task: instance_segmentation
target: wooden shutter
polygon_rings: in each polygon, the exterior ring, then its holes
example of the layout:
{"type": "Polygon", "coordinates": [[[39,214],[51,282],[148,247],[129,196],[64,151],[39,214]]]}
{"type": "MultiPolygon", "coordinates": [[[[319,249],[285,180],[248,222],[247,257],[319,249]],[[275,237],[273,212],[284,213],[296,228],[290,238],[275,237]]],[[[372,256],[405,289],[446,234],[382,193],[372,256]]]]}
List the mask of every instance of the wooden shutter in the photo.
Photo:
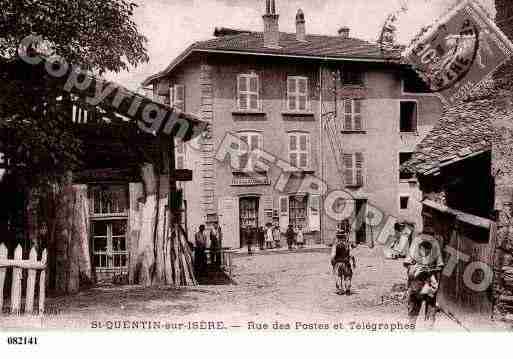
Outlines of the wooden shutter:
{"type": "Polygon", "coordinates": [[[359,152],[358,152],[356,153],[355,154],[355,159],[356,179],[356,184],[360,186],[364,186],[364,177],[363,173],[364,169],[364,158],[363,153],[359,152]]]}
{"type": "Polygon", "coordinates": [[[259,108],[259,81],[258,76],[253,76],[249,77],[249,91],[251,91],[250,97],[249,100],[249,106],[251,110],[258,110],[259,108]]]}
{"type": "Polygon", "coordinates": [[[308,98],[308,80],[305,78],[299,78],[297,82],[297,87],[299,95],[298,98],[298,109],[301,111],[305,111],[307,110],[308,98]]]}
{"type": "Polygon", "coordinates": [[[344,130],[348,131],[352,131],[353,127],[352,122],[353,122],[352,117],[353,110],[352,105],[352,100],[344,100],[344,130]]]}
{"type": "Polygon", "coordinates": [[[349,153],[343,154],[344,177],[345,183],[345,184],[350,186],[355,184],[354,183],[353,164],[353,154],[347,154],[349,153]]]}
{"type": "Polygon", "coordinates": [[[178,108],[182,111],[185,111],[185,86],[183,85],[178,84],[174,86],[174,97],[173,106],[178,108]]]}
{"type": "Polygon", "coordinates": [[[246,134],[241,134],[240,133],[239,138],[241,142],[240,147],[242,149],[246,149],[246,151],[241,154],[240,159],[240,170],[244,170],[247,166],[249,159],[249,153],[251,150],[250,145],[251,147],[250,141],[250,137],[246,134]]]}
{"type": "Polygon", "coordinates": [[[356,131],[360,131],[363,129],[362,118],[361,110],[362,108],[362,101],[360,100],[354,100],[353,116],[354,122],[354,130],[356,131]]]}
{"type": "Polygon", "coordinates": [[[299,159],[299,166],[297,167],[303,168],[303,169],[308,167],[308,159],[309,137],[307,134],[303,134],[299,136],[299,148],[300,152],[299,159]]]}
{"type": "Polygon", "coordinates": [[[237,99],[238,107],[239,109],[244,110],[248,109],[248,97],[247,92],[249,87],[248,84],[248,79],[247,77],[243,75],[239,75],[237,79],[237,99]]]}
{"type": "Polygon", "coordinates": [[[288,99],[287,97],[288,105],[288,110],[292,111],[296,111],[297,110],[296,101],[296,92],[297,86],[296,79],[293,77],[288,77],[287,82],[287,89],[288,89],[287,93],[288,99]]]}
{"type": "Polygon", "coordinates": [[[298,136],[295,134],[289,134],[289,161],[291,166],[293,167],[297,167],[298,165],[298,136]]]}
{"type": "Polygon", "coordinates": [[[223,235],[223,247],[234,248],[240,248],[239,229],[240,226],[239,221],[239,207],[238,209],[239,198],[227,197],[220,198],[218,203],[219,213],[219,222],[223,235]]]}
{"type": "Polygon", "coordinates": [[[308,218],[310,232],[311,231],[320,231],[320,208],[321,196],[319,195],[310,195],[308,199],[308,214],[309,220],[308,218]]]}
{"type": "Polygon", "coordinates": [[[279,210],[279,219],[280,227],[283,232],[288,228],[289,222],[289,200],[288,196],[282,196],[280,197],[279,210]]]}

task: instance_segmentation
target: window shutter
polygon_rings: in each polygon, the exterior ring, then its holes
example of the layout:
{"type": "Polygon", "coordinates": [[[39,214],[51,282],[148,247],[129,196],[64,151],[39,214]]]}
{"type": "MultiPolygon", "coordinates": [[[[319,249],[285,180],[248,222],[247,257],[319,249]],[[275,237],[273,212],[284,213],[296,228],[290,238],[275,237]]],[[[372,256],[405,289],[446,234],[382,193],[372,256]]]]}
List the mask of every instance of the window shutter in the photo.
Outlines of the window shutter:
{"type": "Polygon", "coordinates": [[[320,195],[310,195],[308,200],[309,200],[308,206],[309,214],[309,227],[310,231],[320,231],[320,205],[321,199],[320,195]]]}
{"type": "Polygon", "coordinates": [[[344,100],[344,128],[346,131],[350,131],[353,129],[352,122],[352,101],[350,100],[344,100]]]}
{"type": "Polygon", "coordinates": [[[280,198],[280,219],[279,217],[280,227],[282,231],[283,233],[287,230],[289,223],[289,200],[288,196],[283,196],[281,197],[280,198]]]}
{"type": "Polygon", "coordinates": [[[351,154],[343,154],[344,174],[344,178],[346,186],[347,185],[354,185],[353,172],[353,155],[351,154]]]}
{"type": "Polygon", "coordinates": [[[174,86],[170,86],[169,91],[169,102],[172,106],[173,105],[175,101],[174,88],[175,90],[174,86]]]}
{"type": "Polygon", "coordinates": [[[363,173],[364,167],[364,158],[363,153],[359,152],[358,152],[356,153],[355,154],[355,158],[356,178],[356,184],[363,187],[364,183],[363,173]]]}
{"type": "Polygon", "coordinates": [[[184,85],[176,84],[178,85],[174,85],[174,97],[173,106],[176,107],[182,111],[185,111],[185,87],[184,85]]]}
{"type": "Polygon", "coordinates": [[[242,143],[241,144],[241,149],[243,152],[240,157],[240,171],[244,170],[247,166],[249,159],[250,143],[247,135],[240,135],[239,137],[242,143]],[[248,145],[246,147],[245,143],[246,144],[248,145]]]}
{"type": "Polygon", "coordinates": [[[289,137],[290,142],[289,145],[289,150],[294,151],[298,150],[297,149],[297,136],[292,134],[289,137]]]}
{"type": "Polygon", "coordinates": [[[361,110],[362,104],[361,100],[354,100],[354,130],[359,131],[361,131],[363,129],[362,118],[361,110]]]}
{"type": "Polygon", "coordinates": [[[238,108],[241,109],[247,109],[247,101],[248,103],[247,92],[246,94],[248,87],[247,83],[247,79],[244,75],[239,75],[237,78],[237,98],[238,108]]]}

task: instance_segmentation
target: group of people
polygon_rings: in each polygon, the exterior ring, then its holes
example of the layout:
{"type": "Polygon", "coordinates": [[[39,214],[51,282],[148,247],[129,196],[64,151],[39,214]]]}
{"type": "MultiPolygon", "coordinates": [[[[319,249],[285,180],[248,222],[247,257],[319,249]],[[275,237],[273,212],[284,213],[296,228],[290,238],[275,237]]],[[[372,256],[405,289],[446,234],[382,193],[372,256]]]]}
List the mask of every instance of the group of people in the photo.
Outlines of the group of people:
{"type": "Polygon", "coordinates": [[[199,226],[199,230],[195,235],[195,239],[191,249],[194,251],[194,269],[196,277],[203,277],[207,275],[208,264],[207,249],[209,248],[211,259],[211,263],[217,266],[221,266],[222,262],[222,231],[220,225],[216,221],[213,225],[207,237],[206,226],[203,224],[199,226]]]}
{"type": "MultiPolygon", "coordinates": [[[[249,255],[253,253],[253,245],[256,244],[260,250],[272,249],[277,248],[281,248],[281,233],[279,224],[275,224],[267,223],[265,227],[255,227],[249,226],[242,229],[242,234],[246,241],[249,255]]],[[[305,243],[304,236],[301,226],[297,226],[295,231],[293,226],[289,225],[285,234],[286,241],[290,251],[296,246],[303,248],[305,243]]]]}

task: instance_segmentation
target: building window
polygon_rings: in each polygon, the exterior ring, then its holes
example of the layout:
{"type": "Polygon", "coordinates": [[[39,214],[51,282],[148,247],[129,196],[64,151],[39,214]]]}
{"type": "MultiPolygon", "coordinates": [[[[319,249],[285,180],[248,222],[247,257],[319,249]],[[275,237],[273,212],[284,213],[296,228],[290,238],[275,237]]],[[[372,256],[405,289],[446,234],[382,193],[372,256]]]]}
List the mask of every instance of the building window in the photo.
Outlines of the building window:
{"type": "Polygon", "coordinates": [[[413,101],[400,101],[400,132],[417,132],[417,102],[413,101]]]}
{"type": "Polygon", "coordinates": [[[170,87],[170,102],[171,106],[175,107],[182,111],[182,112],[185,111],[185,86],[183,85],[175,84],[174,86],[170,87]]]}
{"type": "Polygon", "coordinates": [[[409,196],[401,196],[400,199],[400,209],[403,210],[404,210],[408,209],[409,203],[409,196]]]}
{"type": "Polygon", "coordinates": [[[242,74],[238,76],[237,85],[237,99],[238,109],[240,110],[259,111],[259,80],[258,75],[253,73],[251,74],[242,74]]]}
{"type": "Polygon", "coordinates": [[[308,99],[308,78],[304,77],[294,76],[289,76],[287,80],[287,102],[289,111],[307,111],[309,106],[308,99]]]}
{"type": "Polygon", "coordinates": [[[101,185],[91,188],[90,192],[91,212],[91,234],[92,240],[93,262],[97,271],[104,271],[126,269],[128,261],[127,234],[128,208],[128,192],[126,186],[116,185],[101,185]]]}
{"type": "Polygon", "coordinates": [[[239,170],[243,172],[256,172],[256,168],[255,157],[259,150],[263,149],[263,137],[261,133],[250,131],[246,132],[242,132],[238,133],[238,136],[241,141],[241,152],[243,152],[239,158],[239,170]],[[244,150],[246,147],[247,151],[244,150]]]}
{"type": "Polygon", "coordinates": [[[341,74],[341,79],[342,85],[349,85],[362,86],[364,83],[364,73],[359,67],[350,65],[346,65],[342,67],[341,74]]]}
{"type": "Polygon", "coordinates": [[[361,109],[362,107],[362,101],[353,99],[345,99],[344,102],[344,131],[360,131],[363,129],[361,109]]]}
{"type": "Polygon", "coordinates": [[[400,153],[399,154],[399,164],[400,168],[399,175],[400,180],[409,180],[413,178],[414,174],[407,170],[401,168],[406,162],[412,159],[413,153],[414,152],[402,152],[400,153]]]}
{"type": "Polygon", "coordinates": [[[186,150],[185,143],[179,139],[175,138],[175,168],[178,169],[185,169],[186,154],[186,150]]]}
{"type": "Polygon", "coordinates": [[[289,161],[291,166],[295,168],[302,169],[308,169],[310,164],[309,163],[309,153],[310,141],[309,134],[305,133],[289,133],[289,161]]]}
{"type": "Polygon", "coordinates": [[[364,185],[364,158],[363,153],[359,152],[354,153],[343,153],[343,161],[345,181],[346,186],[353,187],[360,187],[364,185]]]}
{"type": "Polygon", "coordinates": [[[409,71],[404,73],[402,78],[403,90],[404,93],[415,93],[417,94],[432,93],[432,92],[425,82],[419,78],[419,76],[413,71],[409,71]]]}
{"type": "Polygon", "coordinates": [[[307,227],[307,207],[308,205],[307,196],[290,196],[289,201],[289,224],[293,226],[294,229],[300,228],[304,231],[307,227]]]}

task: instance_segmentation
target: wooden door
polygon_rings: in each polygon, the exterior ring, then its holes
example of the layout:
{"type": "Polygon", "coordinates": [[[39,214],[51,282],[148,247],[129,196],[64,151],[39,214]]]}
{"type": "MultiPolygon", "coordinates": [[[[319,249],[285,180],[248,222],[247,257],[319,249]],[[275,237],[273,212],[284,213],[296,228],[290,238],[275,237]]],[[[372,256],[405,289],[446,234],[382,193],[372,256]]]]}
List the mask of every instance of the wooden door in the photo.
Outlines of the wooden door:
{"type": "Polygon", "coordinates": [[[223,235],[223,247],[235,248],[239,248],[240,244],[239,234],[238,207],[238,198],[225,197],[220,199],[219,204],[219,221],[223,235]]]}
{"type": "MultiPolygon", "coordinates": [[[[259,224],[258,218],[259,212],[259,198],[255,197],[246,197],[240,199],[239,210],[240,225],[240,229],[249,227],[254,228],[258,228],[259,224]]],[[[241,247],[245,246],[247,242],[247,238],[241,235],[241,239],[240,244],[241,247]]]]}

